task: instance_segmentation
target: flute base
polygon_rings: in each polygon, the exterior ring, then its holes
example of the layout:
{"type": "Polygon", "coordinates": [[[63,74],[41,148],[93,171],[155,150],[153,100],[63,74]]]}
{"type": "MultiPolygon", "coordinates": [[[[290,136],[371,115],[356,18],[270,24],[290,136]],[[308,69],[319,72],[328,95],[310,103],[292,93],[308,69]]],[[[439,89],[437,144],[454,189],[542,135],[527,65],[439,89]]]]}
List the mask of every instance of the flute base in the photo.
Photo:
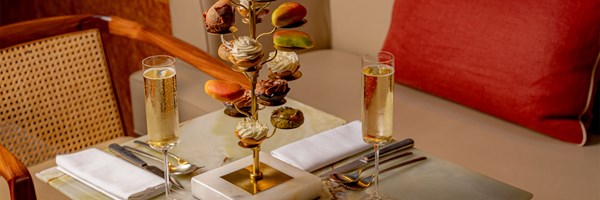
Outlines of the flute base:
{"type": "Polygon", "coordinates": [[[261,170],[263,173],[263,179],[258,181],[256,185],[250,180],[250,171],[252,167],[252,155],[229,164],[206,172],[200,175],[193,177],[191,183],[192,194],[197,198],[202,199],[280,199],[314,199],[320,196],[321,190],[321,181],[317,176],[292,166],[273,157],[266,153],[260,152],[261,166],[261,170]],[[257,192],[253,191],[257,185],[257,192]]]}

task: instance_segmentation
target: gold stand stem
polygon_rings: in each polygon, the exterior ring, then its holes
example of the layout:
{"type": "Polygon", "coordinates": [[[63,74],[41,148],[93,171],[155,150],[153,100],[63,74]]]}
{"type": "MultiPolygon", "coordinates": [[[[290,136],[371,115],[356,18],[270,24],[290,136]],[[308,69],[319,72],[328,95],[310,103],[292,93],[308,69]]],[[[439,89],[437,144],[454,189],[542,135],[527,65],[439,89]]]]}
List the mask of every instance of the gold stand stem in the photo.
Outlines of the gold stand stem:
{"type": "MultiPolygon", "coordinates": [[[[253,148],[252,147],[253,153],[253,163],[252,172],[250,176],[251,180],[255,182],[262,179],[263,175],[260,169],[260,162],[259,158],[260,144],[253,148]]],[[[252,120],[258,120],[258,114],[257,110],[258,108],[257,97],[255,93],[256,86],[258,74],[258,71],[252,73],[252,81],[251,85],[252,85],[251,91],[252,95],[251,94],[252,100],[252,120]]],[[[256,15],[254,7],[255,6],[253,1],[249,1],[249,27],[250,37],[256,40],[256,15]]]]}
{"type": "MultiPolygon", "coordinates": [[[[256,71],[252,73],[252,78],[251,82],[252,88],[251,94],[252,92],[252,114],[252,119],[257,120],[258,120],[257,104],[257,98],[255,92],[257,81],[258,73],[260,71],[256,71]]],[[[254,1],[249,1],[249,10],[248,8],[249,14],[249,24],[248,22],[249,27],[250,37],[254,39],[256,39],[256,17],[257,13],[255,13],[254,5],[254,1]]],[[[254,157],[258,158],[258,154],[254,157]]]]}
{"type": "Polygon", "coordinates": [[[259,157],[260,145],[256,146],[257,147],[252,148],[253,152],[253,161],[252,172],[250,175],[251,180],[253,181],[257,181],[262,179],[263,177],[263,175],[261,171],[260,170],[260,164],[259,157]]]}
{"type": "Polygon", "coordinates": [[[251,119],[257,121],[258,119],[258,100],[255,91],[257,82],[258,74],[259,74],[257,70],[256,72],[251,72],[251,74],[252,74],[250,78],[251,84],[251,103],[252,101],[251,110],[251,119]]]}
{"type": "Polygon", "coordinates": [[[256,17],[257,13],[255,13],[254,3],[253,1],[249,1],[249,7],[248,12],[249,10],[248,17],[249,21],[248,26],[249,24],[249,29],[250,37],[254,39],[256,39],[256,17]]]}

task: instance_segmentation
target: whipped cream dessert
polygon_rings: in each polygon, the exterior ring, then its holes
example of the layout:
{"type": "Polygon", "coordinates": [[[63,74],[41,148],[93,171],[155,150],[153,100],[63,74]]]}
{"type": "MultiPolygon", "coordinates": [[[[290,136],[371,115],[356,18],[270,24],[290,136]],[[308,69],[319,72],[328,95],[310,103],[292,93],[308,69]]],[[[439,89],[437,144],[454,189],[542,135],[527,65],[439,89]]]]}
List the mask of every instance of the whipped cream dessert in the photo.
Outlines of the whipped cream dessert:
{"type": "Polygon", "coordinates": [[[242,36],[233,41],[232,47],[230,51],[230,54],[237,60],[252,60],[262,55],[262,46],[260,43],[248,36],[242,36]]]}
{"type": "MultiPolygon", "coordinates": [[[[283,72],[285,71],[296,72],[300,64],[297,54],[294,52],[288,52],[280,51],[273,60],[267,63],[267,65],[270,70],[275,73],[283,72]]],[[[269,55],[270,57],[274,56],[275,52],[271,52],[269,55]]]]}
{"type": "Polygon", "coordinates": [[[268,128],[266,124],[256,121],[242,121],[237,124],[235,128],[235,132],[242,138],[252,139],[256,140],[260,140],[267,136],[268,128]]]}

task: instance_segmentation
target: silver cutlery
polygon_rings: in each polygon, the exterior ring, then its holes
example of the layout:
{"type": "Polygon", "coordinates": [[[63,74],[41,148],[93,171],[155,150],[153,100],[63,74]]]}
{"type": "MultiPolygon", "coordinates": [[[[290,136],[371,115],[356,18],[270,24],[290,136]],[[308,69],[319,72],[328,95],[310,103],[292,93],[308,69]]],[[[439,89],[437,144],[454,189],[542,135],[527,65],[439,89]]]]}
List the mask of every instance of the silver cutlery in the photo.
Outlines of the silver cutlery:
{"type": "MultiPolygon", "coordinates": [[[[375,174],[369,176],[362,179],[358,179],[357,181],[340,183],[341,186],[347,189],[354,190],[362,190],[367,188],[372,184],[375,174]]],[[[419,158],[412,159],[395,165],[380,171],[380,174],[389,171],[403,166],[421,161],[426,159],[426,157],[417,157],[419,158]]]]}
{"type": "MultiPolygon", "coordinates": [[[[368,164],[363,167],[361,167],[356,171],[345,173],[334,174],[330,175],[330,180],[340,183],[347,182],[352,182],[357,181],[362,173],[367,170],[373,167],[375,165],[372,163],[368,164]]],[[[406,152],[392,157],[388,157],[384,159],[381,160],[380,164],[383,164],[393,160],[414,154],[411,152],[406,152]]]]}
{"type": "MultiPolygon", "coordinates": [[[[322,179],[328,178],[332,174],[342,173],[350,171],[355,170],[368,164],[368,163],[373,161],[375,157],[375,153],[371,152],[362,156],[361,157],[346,164],[337,167],[318,176],[322,179]]],[[[411,138],[396,142],[383,146],[380,150],[380,156],[384,157],[391,154],[414,147],[414,142],[411,138]]]]}
{"type": "MultiPolygon", "coordinates": [[[[159,168],[155,166],[149,165],[144,161],[136,156],[131,152],[128,150],[117,144],[114,143],[109,145],[110,150],[129,162],[152,173],[157,176],[164,178],[164,171],[159,168]]],[[[177,189],[184,189],[182,185],[175,178],[171,177],[170,181],[173,186],[177,189]]]]}
{"type": "MultiPolygon", "coordinates": [[[[188,162],[184,162],[183,164],[179,164],[175,165],[169,162],[170,163],[168,163],[171,174],[176,175],[182,175],[191,173],[195,172],[201,168],[188,162]]],[[[127,146],[122,146],[126,149],[136,154],[164,163],[164,160],[146,152],[127,146]]]]}

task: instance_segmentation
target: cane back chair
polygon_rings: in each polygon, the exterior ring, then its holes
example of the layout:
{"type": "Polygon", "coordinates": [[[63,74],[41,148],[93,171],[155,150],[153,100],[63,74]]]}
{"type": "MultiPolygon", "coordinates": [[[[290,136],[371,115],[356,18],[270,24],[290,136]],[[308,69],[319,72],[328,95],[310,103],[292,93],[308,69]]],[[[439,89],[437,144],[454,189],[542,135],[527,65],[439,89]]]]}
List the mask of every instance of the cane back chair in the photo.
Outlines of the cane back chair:
{"type": "Polygon", "coordinates": [[[114,86],[104,54],[102,37],[113,35],[153,45],[218,79],[234,80],[247,87],[248,83],[242,75],[231,71],[224,64],[200,50],[182,41],[131,21],[112,16],[82,15],[73,15],[39,19],[0,27],[0,174],[8,181],[11,199],[36,199],[33,182],[28,167],[53,158],[58,154],[72,152],[125,135],[122,118],[123,114],[132,114],[120,111],[114,86]]]}

